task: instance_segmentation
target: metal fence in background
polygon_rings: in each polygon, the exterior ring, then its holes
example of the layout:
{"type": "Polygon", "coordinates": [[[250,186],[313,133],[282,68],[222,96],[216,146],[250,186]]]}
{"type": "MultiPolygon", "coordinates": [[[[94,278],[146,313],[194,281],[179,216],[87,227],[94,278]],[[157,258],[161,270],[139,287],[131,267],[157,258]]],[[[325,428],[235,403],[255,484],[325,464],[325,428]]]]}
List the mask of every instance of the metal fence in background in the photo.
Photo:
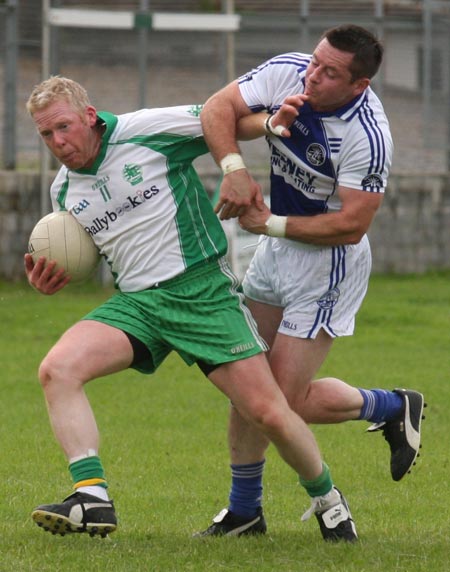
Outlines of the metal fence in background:
{"type": "Polygon", "coordinates": [[[327,27],[344,22],[353,22],[368,27],[379,35],[385,46],[385,62],[374,83],[375,90],[381,95],[391,123],[396,149],[393,170],[405,172],[447,172],[450,167],[450,0],[355,0],[351,2],[332,0],[214,0],[140,0],[128,1],[46,0],[52,8],[88,8],[97,10],[130,11],[146,17],[156,12],[197,14],[205,12],[226,13],[231,7],[241,18],[238,32],[176,31],[152,29],[151,25],[126,29],[105,29],[95,26],[95,16],[86,27],[49,27],[48,71],[42,57],[46,25],[42,17],[42,0],[4,0],[0,5],[0,76],[3,88],[0,96],[1,164],[6,169],[40,166],[39,140],[25,111],[25,102],[33,86],[40,81],[45,73],[60,73],[80,81],[88,90],[96,107],[120,113],[142,106],[150,107],[202,102],[228,80],[231,45],[233,69],[238,76],[273,55],[287,51],[311,51],[321,34],[327,27]]]}
{"type": "Polygon", "coordinates": [[[0,53],[4,55],[2,65],[0,65],[0,78],[3,91],[0,100],[0,110],[3,120],[0,124],[2,127],[2,166],[7,169],[11,169],[15,167],[16,163],[16,152],[17,148],[16,139],[16,95],[17,77],[18,47],[19,45],[17,24],[18,20],[17,7],[17,0],[7,0],[0,5],[0,53]]]}

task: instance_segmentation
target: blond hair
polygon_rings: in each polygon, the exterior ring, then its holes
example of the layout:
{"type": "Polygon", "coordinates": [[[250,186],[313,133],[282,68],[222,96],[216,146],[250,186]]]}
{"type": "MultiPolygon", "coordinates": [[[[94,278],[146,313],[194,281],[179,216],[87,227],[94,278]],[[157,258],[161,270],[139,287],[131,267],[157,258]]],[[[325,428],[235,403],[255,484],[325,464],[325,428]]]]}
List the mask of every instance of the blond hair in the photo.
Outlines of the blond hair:
{"type": "Polygon", "coordinates": [[[91,105],[87,92],[80,84],[73,80],[60,76],[53,76],[48,79],[35,86],[26,104],[26,108],[32,117],[36,111],[44,109],[48,106],[56,101],[63,100],[67,101],[80,115],[84,114],[86,107],[91,105]]]}

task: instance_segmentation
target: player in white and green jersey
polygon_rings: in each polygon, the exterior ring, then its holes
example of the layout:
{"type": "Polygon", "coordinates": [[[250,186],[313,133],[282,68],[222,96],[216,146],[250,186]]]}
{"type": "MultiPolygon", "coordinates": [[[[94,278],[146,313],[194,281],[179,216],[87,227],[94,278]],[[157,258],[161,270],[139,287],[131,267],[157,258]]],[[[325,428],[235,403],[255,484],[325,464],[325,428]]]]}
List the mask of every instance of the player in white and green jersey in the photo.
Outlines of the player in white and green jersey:
{"type": "Polygon", "coordinates": [[[182,106],[160,109],[145,109],[119,116],[103,112],[98,113],[98,125],[103,131],[98,157],[91,168],[78,170],[62,167],[50,189],[54,209],[65,209],[72,213],[92,237],[111,268],[118,288],[124,292],[140,291],[178,275],[193,266],[209,260],[216,260],[226,254],[227,244],[220,222],[212,211],[209,200],[192,164],[193,160],[208,151],[202,136],[198,106],[182,106]],[[145,239],[141,234],[145,226],[145,239]]]}
{"type": "MultiPolygon", "coordinates": [[[[153,372],[171,351],[177,351],[188,365],[197,363],[208,378],[226,395],[245,418],[274,443],[283,459],[295,470],[310,497],[321,499],[334,489],[328,466],[322,461],[316,441],[304,421],[290,409],[269,368],[264,352],[266,347],[246,306],[237,280],[226,263],[226,238],[191,162],[207,150],[202,136],[198,107],[180,107],[139,111],[118,116],[95,111],[84,88],[68,78],[54,77],[35,87],[26,105],[43,140],[56,158],[63,164],[51,188],[53,207],[70,211],[87,230],[112,269],[118,292],[66,331],[44,359],[38,370],[53,430],[67,458],[75,491],[61,503],[37,506],[32,515],[37,524],[53,533],[84,532],[105,536],[116,529],[115,509],[107,494],[107,484],[99,454],[99,438],[94,416],[83,387],[88,381],[132,367],[146,373],[153,372]]],[[[62,271],[54,272],[56,263],[40,258],[35,265],[30,255],[25,255],[25,267],[29,283],[43,294],[54,294],[71,281],[62,271]]],[[[346,504],[333,505],[332,511],[339,514],[339,529],[333,534],[338,539],[354,540],[357,536],[346,504]]],[[[255,525],[264,532],[265,523],[261,517],[255,525]]]]}

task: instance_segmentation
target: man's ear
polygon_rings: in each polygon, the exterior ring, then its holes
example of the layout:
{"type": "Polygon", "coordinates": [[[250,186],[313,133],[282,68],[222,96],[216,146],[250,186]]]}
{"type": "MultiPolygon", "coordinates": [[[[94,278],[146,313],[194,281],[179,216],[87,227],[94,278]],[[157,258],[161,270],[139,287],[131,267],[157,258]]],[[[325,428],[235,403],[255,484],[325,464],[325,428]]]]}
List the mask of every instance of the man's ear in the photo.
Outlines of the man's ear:
{"type": "Polygon", "coordinates": [[[87,106],[86,111],[86,116],[87,116],[90,127],[92,127],[96,124],[97,120],[97,114],[96,109],[92,106],[87,106]]]}
{"type": "Polygon", "coordinates": [[[361,79],[357,79],[354,83],[354,95],[356,96],[361,94],[370,84],[371,83],[369,78],[359,78],[361,79]]]}

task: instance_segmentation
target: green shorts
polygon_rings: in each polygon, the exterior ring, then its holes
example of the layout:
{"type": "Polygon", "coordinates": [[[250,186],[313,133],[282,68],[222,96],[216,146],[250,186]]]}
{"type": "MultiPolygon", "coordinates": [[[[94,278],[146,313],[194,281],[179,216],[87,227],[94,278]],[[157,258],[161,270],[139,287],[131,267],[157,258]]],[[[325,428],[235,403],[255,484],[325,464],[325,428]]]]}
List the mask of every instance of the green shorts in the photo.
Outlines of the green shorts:
{"type": "Polygon", "coordinates": [[[268,349],[264,341],[259,335],[256,324],[245,304],[240,284],[231,271],[224,258],[217,261],[209,262],[188,270],[183,274],[147,290],[131,293],[121,292],[114,295],[103,304],[86,315],[83,319],[99,321],[117,328],[135,337],[149,349],[149,359],[135,363],[132,367],[144,373],[153,373],[172,350],[176,351],[189,366],[198,361],[206,364],[217,365],[249,357],[268,349]]]}

